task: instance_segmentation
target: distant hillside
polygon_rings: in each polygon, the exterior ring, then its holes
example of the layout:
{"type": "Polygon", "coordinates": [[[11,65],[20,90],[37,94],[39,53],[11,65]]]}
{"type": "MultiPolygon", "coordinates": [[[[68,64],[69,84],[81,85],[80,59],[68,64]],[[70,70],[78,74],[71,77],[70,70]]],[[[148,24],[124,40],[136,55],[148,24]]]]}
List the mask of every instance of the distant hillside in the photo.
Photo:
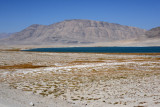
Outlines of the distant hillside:
{"type": "Polygon", "coordinates": [[[160,38],[160,27],[155,27],[157,28],[153,28],[145,33],[145,35],[149,38],[160,38]]]}
{"type": "Polygon", "coordinates": [[[23,30],[12,35],[8,38],[3,40],[4,41],[0,41],[1,44],[27,44],[31,45],[42,44],[84,44],[100,42],[109,42],[119,40],[126,40],[133,39],[141,37],[140,36],[145,34],[145,30],[134,27],[126,26],[121,25],[112,23],[98,21],[86,20],[80,20],[76,19],[78,20],[68,20],[53,24],[49,25],[43,25],[35,24],[30,26],[23,30]]]}
{"type": "Polygon", "coordinates": [[[11,34],[12,33],[0,33],[0,39],[8,38],[11,34]]]}

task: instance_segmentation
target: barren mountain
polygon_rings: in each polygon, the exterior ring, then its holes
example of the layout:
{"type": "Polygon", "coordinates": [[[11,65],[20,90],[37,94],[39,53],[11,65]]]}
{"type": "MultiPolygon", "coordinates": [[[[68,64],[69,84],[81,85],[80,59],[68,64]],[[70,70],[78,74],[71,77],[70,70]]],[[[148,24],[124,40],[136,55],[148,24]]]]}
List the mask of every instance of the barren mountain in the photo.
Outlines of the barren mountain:
{"type": "Polygon", "coordinates": [[[140,29],[135,27],[125,26],[117,24],[104,22],[99,21],[85,20],[81,20],[75,19],[77,20],[67,20],[57,23],[49,25],[43,25],[35,24],[30,26],[23,30],[12,35],[8,38],[0,41],[1,44],[25,44],[29,45],[42,44],[79,44],[92,43],[113,41],[120,40],[127,40],[139,38],[141,36],[145,34],[145,30],[144,29],[140,29]]]}
{"type": "Polygon", "coordinates": [[[145,33],[145,35],[149,38],[160,38],[160,27],[155,27],[157,28],[153,28],[145,33]]]}

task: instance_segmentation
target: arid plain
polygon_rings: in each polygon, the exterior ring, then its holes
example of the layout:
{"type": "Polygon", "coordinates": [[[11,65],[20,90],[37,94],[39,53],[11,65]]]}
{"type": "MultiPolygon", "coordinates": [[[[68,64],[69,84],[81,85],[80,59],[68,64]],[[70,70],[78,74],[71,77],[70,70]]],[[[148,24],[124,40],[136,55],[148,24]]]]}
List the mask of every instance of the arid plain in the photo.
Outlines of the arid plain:
{"type": "Polygon", "coordinates": [[[0,53],[0,106],[5,107],[23,107],[33,106],[40,107],[72,107],[110,107],[114,106],[123,107],[159,107],[160,105],[160,54],[121,54],[87,53],[63,53],[31,52],[27,52],[19,51],[19,49],[13,48],[1,48],[0,53]]]}

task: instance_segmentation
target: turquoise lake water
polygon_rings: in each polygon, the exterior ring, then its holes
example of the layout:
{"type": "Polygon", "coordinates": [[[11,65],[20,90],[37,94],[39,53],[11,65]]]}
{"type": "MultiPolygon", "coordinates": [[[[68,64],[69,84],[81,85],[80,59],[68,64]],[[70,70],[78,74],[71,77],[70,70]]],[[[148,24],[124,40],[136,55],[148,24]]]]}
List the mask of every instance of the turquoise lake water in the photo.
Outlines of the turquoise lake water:
{"type": "Polygon", "coordinates": [[[92,53],[160,53],[160,47],[62,47],[60,48],[37,48],[28,50],[24,50],[24,51],[28,51],[43,52],[77,52],[92,53]]]}

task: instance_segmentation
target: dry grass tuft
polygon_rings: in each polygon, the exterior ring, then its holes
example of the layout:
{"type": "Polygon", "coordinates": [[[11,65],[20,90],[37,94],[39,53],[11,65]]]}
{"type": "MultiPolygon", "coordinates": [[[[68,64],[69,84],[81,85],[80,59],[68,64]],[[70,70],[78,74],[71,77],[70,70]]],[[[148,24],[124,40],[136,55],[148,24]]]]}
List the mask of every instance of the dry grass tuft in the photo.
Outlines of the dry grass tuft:
{"type": "Polygon", "coordinates": [[[15,48],[11,49],[0,49],[0,51],[20,51],[22,50],[18,48],[15,48]]]}
{"type": "Polygon", "coordinates": [[[23,69],[34,68],[47,67],[47,66],[34,65],[30,63],[25,63],[27,64],[20,64],[14,65],[4,66],[0,66],[0,69],[23,69]]]}

